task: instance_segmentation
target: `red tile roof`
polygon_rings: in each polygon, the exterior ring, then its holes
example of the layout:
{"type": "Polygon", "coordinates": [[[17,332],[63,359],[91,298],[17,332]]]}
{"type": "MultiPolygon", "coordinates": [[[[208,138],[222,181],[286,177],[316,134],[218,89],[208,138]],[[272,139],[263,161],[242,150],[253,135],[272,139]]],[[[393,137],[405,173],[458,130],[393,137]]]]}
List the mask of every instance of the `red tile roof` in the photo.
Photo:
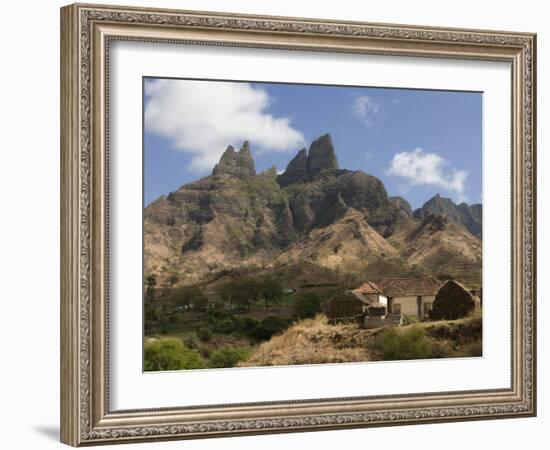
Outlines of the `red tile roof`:
{"type": "Polygon", "coordinates": [[[378,284],[385,295],[392,297],[399,296],[409,296],[436,295],[442,285],[442,283],[432,278],[426,277],[421,278],[385,278],[378,284]]]}
{"type": "Polygon", "coordinates": [[[357,288],[352,291],[356,293],[363,295],[368,294],[383,294],[383,292],[375,283],[368,281],[367,281],[357,288]]]}

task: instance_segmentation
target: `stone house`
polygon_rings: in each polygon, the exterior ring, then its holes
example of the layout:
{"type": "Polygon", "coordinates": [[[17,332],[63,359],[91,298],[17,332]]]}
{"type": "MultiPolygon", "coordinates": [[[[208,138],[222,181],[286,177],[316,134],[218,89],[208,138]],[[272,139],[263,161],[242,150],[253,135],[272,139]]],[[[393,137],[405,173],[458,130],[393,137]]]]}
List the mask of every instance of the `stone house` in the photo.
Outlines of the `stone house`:
{"type": "Polygon", "coordinates": [[[423,277],[419,278],[385,278],[377,285],[387,298],[387,307],[388,313],[414,316],[420,319],[429,319],[435,298],[441,286],[441,282],[435,279],[428,277],[423,277]]]}
{"type": "Polygon", "coordinates": [[[357,288],[353,290],[353,293],[358,294],[365,298],[369,304],[378,303],[382,304],[387,307],[387,296],[382,292],[381,288],[371,281],[367,281],[357,288]]]}
{"type": "Polygon", "coordinates": [[[349,290],[342,290],[328,300],[325,305],[325,313],[330,323],[353,322],[361,322],[367,308],[371,302],[367,298],[360,294],[349,290]]]}
{"type": "Polygon", "coordinates": [[[452,320],[461,318],[466,316],[476,307],[480,306],[480,299],[460,283],[453,280],[448,280],[441,288],[436,295],[431,316],[435,320],[452,320]]]}

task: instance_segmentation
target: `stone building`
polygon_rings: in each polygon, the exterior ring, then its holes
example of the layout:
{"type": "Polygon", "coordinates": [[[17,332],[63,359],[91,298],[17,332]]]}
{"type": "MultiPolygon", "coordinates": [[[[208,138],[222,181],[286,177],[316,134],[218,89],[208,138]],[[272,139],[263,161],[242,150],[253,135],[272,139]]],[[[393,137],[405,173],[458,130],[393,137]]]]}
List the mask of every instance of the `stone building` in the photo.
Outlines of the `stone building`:
{"type": "Polygon", "coordinates": [[[378,286],[387,298],[387,309],[389,313],[414,316],[420,319],[428,319],[430,315],[436,295],[441,287],[441,282],[435,279],[428,277],[421,277],[417,278],[386,278],[381,281],[378,286]]]}
{"type": "Polygon", "coordinates": [[[370,303],[369,300],[360,294],[349,290],[342,290],[329,299],[326,303],[325,308],[325,312],[330,323],[353,322],[361,322],[367,308],[370,303]]]}
{"type": "Polygon", "coordinates": [[[362,295],[363,297],[367,299],[369,303],[380,303],[387,306],[387,297],[377,285],[371,281],[367,281],[357,288],[353,290],[354,293],[362,295]]]}
{"type": "Polygon", "coordinates": [[[433,309],[431,315],[431,319],[436,320],[452,320],[461,318],[467,316],[476,306],[480,306],[480,302],[479,298],[475,296],[465,287],[460,283],[453,280],[448,280],[441,288],[438,292],[433,303],[433,309]]]}

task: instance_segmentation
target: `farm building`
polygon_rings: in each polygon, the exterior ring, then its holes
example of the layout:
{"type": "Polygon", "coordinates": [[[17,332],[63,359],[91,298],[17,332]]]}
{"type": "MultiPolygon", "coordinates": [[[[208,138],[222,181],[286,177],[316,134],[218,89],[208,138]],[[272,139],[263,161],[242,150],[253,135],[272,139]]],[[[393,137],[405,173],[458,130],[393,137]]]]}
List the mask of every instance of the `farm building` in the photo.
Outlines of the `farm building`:
{"type": "Polygon", "coordinates": [[[476,306],[480,306],[480,302],[479,298],[473,295],[470,291],[457,281],[448,280],[441,288],[438,292],[433,303],[433,309],[431,315],[432,320],[442,320],[447,319],[452,320],[464,317],[470,313],[476,306]]]}
{"type": "Polygon", "coordinates": [[[328,300],[325,306],[325,311],[330,323],[341,322],[349,322],[361,320],[367,308],[371,302],[367,298],[360,294],[349,290],[342,290],[328,300]]]}
{"type": "Polygon", "coordinates": [[[363,323],[364,328],[378,328],[387,327],[400,326],[402,322],[402,314],[394,314],[388,313],[387,305],[380,303],[374,303],[369,305],[366,311],[364,316],[363,323]]]}
{"type": "Polygon", "coordinates": [[[444,284],[434,278],[425,277],[421,278],[387,278],[376,284],[368,280],[353,291],[343,290],[328,300],[325,306],[326,315],[331,323],[359,321],[366,328],[401,325],[403,315],[414,316],[423,319],[447,319],[462,317],[479,304],[479,299],[471,294],[466,288],[456,281],[448,281],[444,284]]]}
{"type": "Polygon", "coordinates": [[[381,281],[378,286],[387,298],[387,308],[389,313],[415,316],[420,319],[429,318],[436,295],[441,287],[441,283],[433,278],[425,277],[421,278],[386,278],[381,281]]]}
{"type": "Polygon", "coordinates": [[[367,281],[357,288],[353,290],[353,292],[362,296],[367,300],[369,304],[374,303],[380,303],[387,307],[387,297],[382,291],[379,286],[374,283],[370,281],[367,281]]]}

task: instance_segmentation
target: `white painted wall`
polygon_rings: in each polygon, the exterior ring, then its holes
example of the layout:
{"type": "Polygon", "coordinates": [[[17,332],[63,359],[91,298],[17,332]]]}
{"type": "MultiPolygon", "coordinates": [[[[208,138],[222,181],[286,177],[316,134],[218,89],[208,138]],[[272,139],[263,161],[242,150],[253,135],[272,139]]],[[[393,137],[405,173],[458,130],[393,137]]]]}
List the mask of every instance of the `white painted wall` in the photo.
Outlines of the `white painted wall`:
{"type": "Polygon", "coordinates": [[[412,315],[416,316],[418,311],[417,300],[417,296],[397,296],[392,298],[392,313],[396,304],[400,305],[401,314],[408,315],[412,315]]]}
{"type": "MultiPolygon", "coordinates": [[[[23,3],[7,2],[2,9],[4,19],[1,29],[3,66],[1,72],[2,163],[0,167],[3,219],[0,223],[1,273],[4,281],[2,293],[4,321],[0,329],[2,345],[1,419],[5,423],[1,447],[12,449],[67,449],[58,442],[59,392],[59,127],[59,8],[65,1],[30,0],[23,3]]],[[[538,32],[538,72],[539,175],[550,170],[548,128],[544,126],[550,121],[550,97],[548,80],[550,76],[550,35],[546,2],[525,0],[520,3],[506,0],[481,2],[472,0],[457,2],[389,0],[384,2],[331,1],[247,0],[118,0],[112,3],[164,7],[248,12],[253,13],[383,22],[517,30],[538,32]]],[[[373,447],[386,448],[390,440],[393,448],[406,447],[439,450],[443,441],[447,450],[489,447],[505,450],[521,448],[542,449],[550,425],[549,360],[548,355],[549,327],[538,327],[539,353],[539,418],[517,419],[295,434],[116,446],[117,449],[251,450],[256,449],[333,449],[365,442],[373,447]]],[[[543,202],[544,194],[550,191],[550,177],[539,176],[539,197],[538,230],[550,229],[549,204],[543,202]]],[[[548,284],[539,283],[538,317],[547,317],[550,313],[548,284]]],[[[539,255],[549,252],[549,233],[540,232],[538,237],[539,255]]],[[[549,260],[539,258],[539,279],[550,271],[549,260]]]]}

